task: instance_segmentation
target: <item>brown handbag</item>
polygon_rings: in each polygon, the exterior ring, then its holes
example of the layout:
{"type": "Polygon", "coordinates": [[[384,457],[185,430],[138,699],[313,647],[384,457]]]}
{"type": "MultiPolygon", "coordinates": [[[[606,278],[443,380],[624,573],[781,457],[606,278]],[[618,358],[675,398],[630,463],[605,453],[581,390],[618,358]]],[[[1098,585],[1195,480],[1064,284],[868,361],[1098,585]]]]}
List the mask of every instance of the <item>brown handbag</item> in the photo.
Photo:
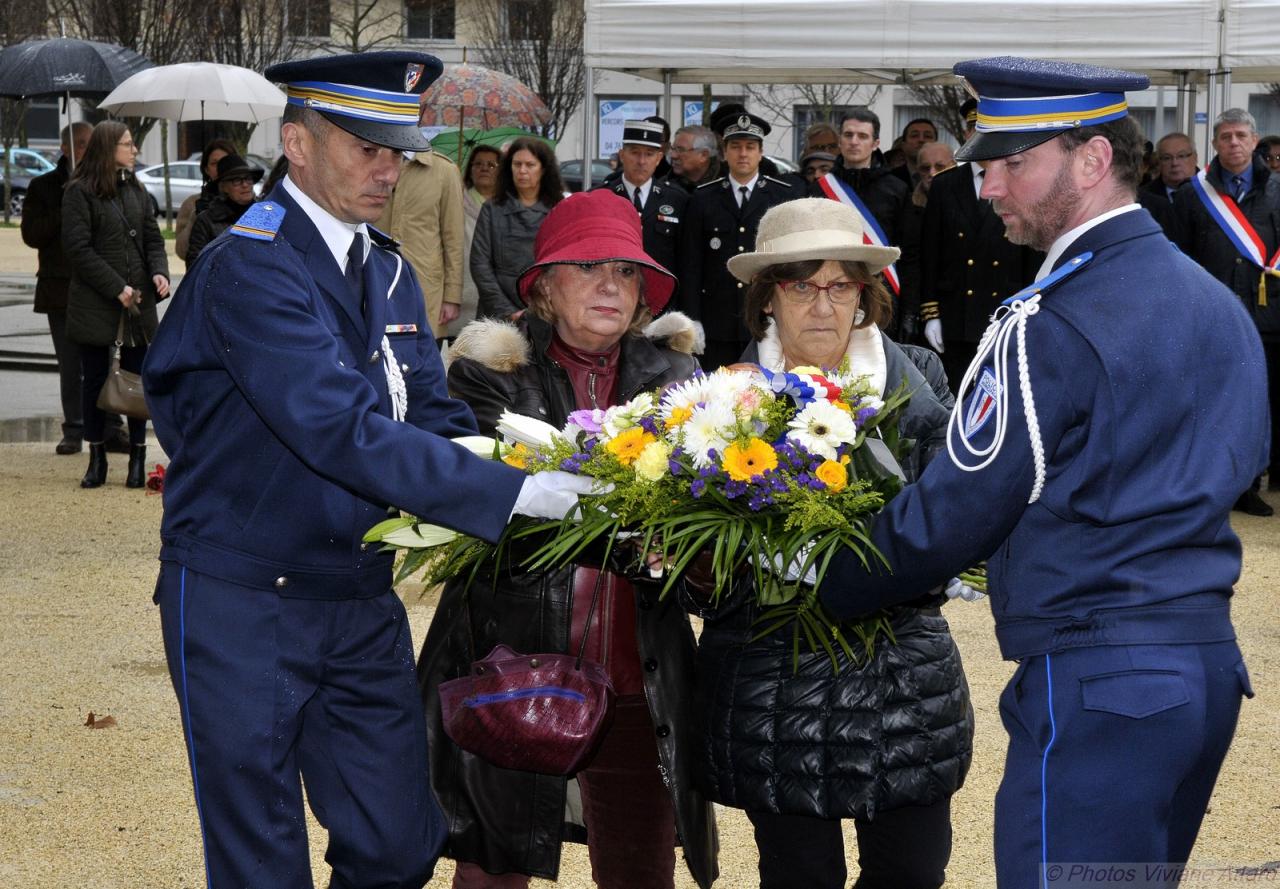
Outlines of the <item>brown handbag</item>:
{"type": "MultiPolygon", "coordinates": [[[[120,368],[120,351],[124,343],[125,312],[122,311],[115,343],[115,350],[109,375],[100,392],[97,401],[97,408],[110,413],[118,413],[136,419],[149,419],[149,412],[144,396],[141,375],[120,368]]],[[[136,307],[132,310],[137,314],[136,307]]]]}
{"type": "MultiPolygon", "coordinates": [[[[615,693],[605,667],[584,657],[588,633],[584,631],[577,656],[558,653],[525,655],[499,643],[483,660],[473,661],[470,674],[438,684],[444,731],[459,747],[498,767],[551,775],[571,776],[582,768],[594,752],[609,722],[615,693]]],[[[597,578],[587,619],[588,628],[599,599],[601,580],[597,578]]],[[[471,635],[468,605],[468,631],[471,635]]]]}

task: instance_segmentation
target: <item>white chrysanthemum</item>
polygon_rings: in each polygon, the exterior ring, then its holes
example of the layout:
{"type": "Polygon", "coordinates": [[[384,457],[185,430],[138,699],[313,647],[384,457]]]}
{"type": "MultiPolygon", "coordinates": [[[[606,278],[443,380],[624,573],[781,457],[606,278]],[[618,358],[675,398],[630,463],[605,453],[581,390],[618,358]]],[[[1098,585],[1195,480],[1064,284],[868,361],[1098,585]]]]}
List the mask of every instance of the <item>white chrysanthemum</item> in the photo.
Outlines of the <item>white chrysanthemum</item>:
{"type": "Polygon", "coordinates": [[[624,431],[639,425],[640,419],[651,412],[654,406],[652,395],[648,393],[643,393],[623,404],[609,408],[605,413],[603,423],[603,431],[606,439],[614,438],[624,431]]]}
{"type": "Polygon", "coordinates": [[[706,377],[703,384],[704,396],[703,400],[708,403],[724,403],[732,405],[737,403],[743,391],[753,387],[757,381],[757,376],[749,372],[720,370],[706,377]]]}
{"type": "Polygon", "coordinates": [[[857,435],[853,416],[823,399],[817,399],[790,421],[787,438],[814,454],[829,459],[837,459],[837,449],[841,444],[852,443],[857,435]]]}
{"type": "Polygon", "coordinates": [[[736,417],[730,403],[718,402],[709,402],[703,406],[695,409],[689,420],[681,428],[684,451],[689,454],[697,468],[704,468],[712,464],[707,452],[714,449],[721,454],[733,439],[737,424],[736,417]]]}
{"type": "Polygon", "coordinates": [[[673,412],[687,419],[686,412],[690,411],[700,403],[706,400],[703,385],[704,377],[696,377],[672,386],[662,393],[660,413],[666,423],[670,424],[673,412]]]}

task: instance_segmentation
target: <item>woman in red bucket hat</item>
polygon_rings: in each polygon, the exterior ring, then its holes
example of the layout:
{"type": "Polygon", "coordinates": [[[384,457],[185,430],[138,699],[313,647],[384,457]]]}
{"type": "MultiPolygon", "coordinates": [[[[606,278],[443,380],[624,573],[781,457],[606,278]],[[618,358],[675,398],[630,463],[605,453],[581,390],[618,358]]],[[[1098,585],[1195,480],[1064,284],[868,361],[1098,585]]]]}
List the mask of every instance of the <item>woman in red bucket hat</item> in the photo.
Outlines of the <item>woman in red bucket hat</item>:
{"type": "MultiPolygon", "coordinates": [[[[690,718],[694,640],[686,615],[674,597],[659,601],[657,584],[589,562],[553,571],[524,572],[517,557],[468,583],[459,579],[445,586],[417,667],[430,735],[431,779],[450,831],[443,854],[458,861],[454,889],[526,887],[530,876],[557,879],[562,840],[587,838],[595,883],[601,887],[673,887],[677,836],[696,884],[708,888],[716,874],[716,834],[711,805],[697,792],[691,772],[690,718]],[[605,665],[617,695],[613,720],[588,767],[570,779],[499,768],[456,747],[442,728],[438,683],[468,674],[471,662],[501,642],[520,652],[577,652],[586,632],[586,656],[605,665]],[[600,594],[589,626],[587,616],[601,571],[600,594]]],[[[583,418],[647,391],[694,375],[695,325],[678,312],[652,319],[669,301],[676,279],[643,251],[640,220],[630,202],[605,190],[571,195],[551,210],[536,237],[534,262],[518,277],[518,293],[528,308],[519,324],[487,319],[467,325],[453,346],[448,376],[450,394],[470,404],[482,433],[491,435],[505,409],[563,426],[575,410],[583,418]]]]}

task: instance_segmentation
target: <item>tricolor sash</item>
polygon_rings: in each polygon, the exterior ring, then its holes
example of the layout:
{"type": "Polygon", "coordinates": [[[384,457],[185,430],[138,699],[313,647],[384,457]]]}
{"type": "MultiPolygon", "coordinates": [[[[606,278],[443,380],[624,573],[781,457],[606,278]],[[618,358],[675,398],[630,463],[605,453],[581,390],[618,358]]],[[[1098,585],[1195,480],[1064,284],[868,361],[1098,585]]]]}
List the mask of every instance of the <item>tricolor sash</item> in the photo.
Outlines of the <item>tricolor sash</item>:
{"type": "Polygon", "coordinates": [[[1206,169],[1201,169],[1191,180],[1192,187],[1211,218],[1220,228],[1241,255],[1262,270],[1258,291],[1258,306],[1267,306],[1266,279],[1268,275],[1280,277],[1280,248],[1267,262],[1264,242],[1234,200],[1229,196],[1221,193],[1208,182],[1206,169]]]}
{"type": "MultiPolygon", "coordinates": [[[[831,172],[817,180],[826,197],[851,207],[860,217],[863,223],[863,239],[866,244],[879,247],[890,247],[886,237],[875,218],[851,186],[844,182],[831,172]]],[[[883,274],[896,296],[901,292],[898,274],[894,265],[890,264],[883,270],[883,274]]]]}

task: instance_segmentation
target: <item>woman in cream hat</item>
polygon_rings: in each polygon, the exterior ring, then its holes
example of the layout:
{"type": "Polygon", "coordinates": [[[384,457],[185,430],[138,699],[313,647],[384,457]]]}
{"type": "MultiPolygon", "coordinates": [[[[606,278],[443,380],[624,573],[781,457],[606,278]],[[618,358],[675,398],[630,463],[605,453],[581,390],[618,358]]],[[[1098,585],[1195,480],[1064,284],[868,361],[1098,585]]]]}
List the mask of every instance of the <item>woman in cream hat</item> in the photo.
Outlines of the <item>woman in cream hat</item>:
{"type": "MultiPolygon", "coordinates": [[[[938,607],[947,599],[939,590],[921,590],[919,598],[893,613],[894,642],[879,638],[870,662],[834,668],[825,653],[802,652],[795,669],[790,628],[756,640],[758,611],[752,596],[732,595],[707,620],[699,642],[696,713],[703,722],[699,765],[711,800],[746,810],[756,832],[762,888],[842,889],[848,882],[841,822],[852,818],[857,834],[860,867],[855,889],[937,887],[943,884],[951,847],[950,797],[962,784],[971,759],[973,720],[961,659],[938,607]]],[[[774,207],[760,221],[755,252],[730,258],[729,271],[746,284],[744,318],[755,340],[742,359],[778,371],[804,366],[834,368],[847,358],[854,373],[866,374],[883,395],[906,381],[914,393],[902,419],[902,435],[918,442],[904,468],[909,480],[943,447],[949,412],[906,352],[879,331],[893,310],[890,295],[875,275],[900,255],[896,248],[865,245],[861,221],[852,209],[828,199],[801,199],[774,207]]]]}

